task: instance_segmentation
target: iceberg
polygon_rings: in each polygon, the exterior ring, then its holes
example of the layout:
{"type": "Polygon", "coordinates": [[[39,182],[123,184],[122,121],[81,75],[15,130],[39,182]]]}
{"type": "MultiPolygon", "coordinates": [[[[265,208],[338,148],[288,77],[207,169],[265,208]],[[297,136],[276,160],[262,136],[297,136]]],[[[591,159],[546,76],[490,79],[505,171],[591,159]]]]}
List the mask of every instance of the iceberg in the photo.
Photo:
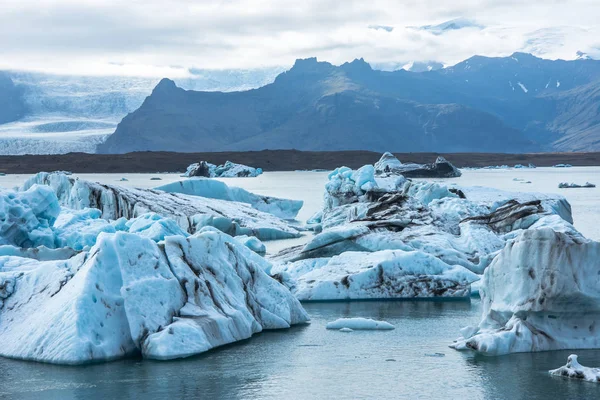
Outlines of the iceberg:
{"type": "Polygon", "coordinates": [[[560,184],[559,182],[558,188],[563,188],[561,189],[568,188],[594,188],[597,186],[596,185],[589,182],[586,182],[586,183],[582,185],[574,183],[562,182],[560,184]]]}
{"type": "Polygon", "coordinates": [[[154,189],[172,193],[179,193],[201,197],[246,203],[257,210],[271,214],[283,219],[294,219],[303,205],[303,201],[295,200],[282,199],[274,197],[257,195],[238,187],[230,187],[224,183],[216,180],[200,178],[196,178],[175,182],[157,187],[154,189]]]}
{"type": "Polygon", "coordinates": [[[600,383],[600,368],[593,368],[582,366],[578,361],[578,355],[573,354],[568,357],[566,365],[554,370],[549,371],[550,375],[582,380],[595,383],[600,383]]]}
{"type": "Polygon", "coordinates": [[[374,166],[375,170],[378,175],[393,174],[400,174],[408,178],[446,178],[459,177],[462,175],[459,169],[449,162],[442,156],[438,156],[434,162],[430,164],[402,163],[391,153],[386,152],[374,166]]]}
{"type": "Polygon", "coordinates": [[[364,318],[342,318],[335,321],[327,323],[326,329],[334,329],[346,332],[356,330],[392,330],[396,328],[393,325],[385,321],[377,321],[372,319],[364,318]]]}
{"type": "Polygon", "coordinates": [[[0,356],[60,364],[77,364],[112,360],[135,354],[161,360],[191,356],[225,344],[245,339],[265,329],[279,329],[306,322],[309,318],[301,305],[285,287],[267,275],[271,264],[229,236],[210,227],[191,236],[167,236],[160,245],[140,235],[124,232],[100,233],[93,247],[66,260],[43,261],[15,256],[0,256],[0,356]]]}
{"type": "Polygon", "coordinates": [[[244,235],[255,236],[262,240],[273,240],[300,237],[299,231],[287,222],[273,215],[254,209],[247,204],[175,193],[169,193],[157,190],[128,188],[115,185],[95,183],[70,177],[63,174],[41,172],[33,176],[25,182],[21,190],[25,191],[37,184],[49,186],[54,192],[53,194],[61,206],[75,210],[82,210],[86,208],[95,208],[101,210],[101,218],[108,220],[117,220],[121,218],[132,219],[148,213],[154,213],[173,220],[185,231],[192,234],[206,226],[212,226],[233,236],[244,235]]]}
{"type": "Polygon", "coordinates": [[[466,297],[470,295],[470,284],[479,279],[477,275],[461,266],[451,266],[431,255],[419,251],[384,250],[371,253],[348,251],[328,259],[311,259],[281,268],[274,267],[270,273],[285,276],[284,281],[291,278],[293,282],[290,286],[298,299],[302,301],[337,300],[350,300],[435,297],[466,297]]]}
{"type": "Polygon", "coordinates": [[[600,347],[600,337],[597,332],[600,321],[600,265],[597,261],[600,256],[600,243],[589,240],[574,231],[560,232],[548,227],[543,226],[536,229],[525,229],[514,241],[509,241],[483,274],[480,291],[483,307],[482,319],[477,327],[466,327],[461,330],[462,336],[451,347],[460,350],[471,350],[487,355],[500,355],[518,352],[530,352],[551,350],[596,348],[600,347]]]}
{"type": "Polygon", "coordinates": [[[356,171],[343,167],[332,172],[326,185],[323,210],[310,220],[317,234],[305,245],[289,248],[269,258],[274,262],[272,274],[283,283],[301,300],[335,300],[405,298],[469,298],[471,284],[479,280],[484,272],[507,244],[517,239],[524,231],[549,229],[583,239],[573,226],[570,205],[563,196],[537,193],[516,193],[477,187],[467,187],[412,180],[401,177],[376,176],[374,166],[365,166],[356,171]]]}
{"type": "Polygon", "coordinates": [[[257,168],[251,167],[241,164],[234,163],[227,160],[225,164],[217,166],[202,160],[201,162],[189,165],[183,177],[202,177],[213,178],[218,177],[222,178],[229,177],[255,177],[263,173],[262,168],[257,168]]]}

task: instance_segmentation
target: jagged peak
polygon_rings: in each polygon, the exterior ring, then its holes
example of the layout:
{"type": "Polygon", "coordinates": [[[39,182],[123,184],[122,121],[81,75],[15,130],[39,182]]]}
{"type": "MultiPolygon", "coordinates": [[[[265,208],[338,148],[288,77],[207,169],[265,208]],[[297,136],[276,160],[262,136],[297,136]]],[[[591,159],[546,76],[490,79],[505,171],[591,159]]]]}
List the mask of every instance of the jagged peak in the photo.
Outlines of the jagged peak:
{"type": "Polygon", "coordinates": [[[174,89],[178,89],[174,81],[168,78],[163,78],[159,82],[154,89],[152,93],[154,94],[159,93],[163,93],[171,91],[174,89]]]}
{"type": "Polygon", "coordinates": [[[364,60],[365,59],[361,57],[360,59],[355,59],[351,62],[347,62],[341,65],[341,67],[345,69],[360,70],[366,70],[371,71],[372,69],[371,65],[364,60]]]}

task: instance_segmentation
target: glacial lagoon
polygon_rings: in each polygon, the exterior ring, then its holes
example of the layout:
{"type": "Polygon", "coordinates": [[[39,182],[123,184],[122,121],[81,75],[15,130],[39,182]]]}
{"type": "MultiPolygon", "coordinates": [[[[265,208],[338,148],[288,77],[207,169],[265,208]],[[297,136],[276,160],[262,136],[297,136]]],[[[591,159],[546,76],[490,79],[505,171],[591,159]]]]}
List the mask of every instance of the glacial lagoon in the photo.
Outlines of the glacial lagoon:
{"type": "MultiPolygon", "coordinates": [[[[214,350],[203,355],[179,361],[161,362],[132,359],[103,364],[69,367],[34,363],[0,358],[0,398],[89,399],[122,398],[258,398],[296,399],[329,398],[335,399],[376,398],[446,399],[451,398],[487,399],[590,399],[600,397],[598,385],[552,377],[546,371],[561,366],[572,351],[515,354],[497,357],[486,357],[455,351],[447,347],[459,334],[460,327],[478,324],[481,312],[480,300],[467,301],[387,301],[308,303],[304,305],[312,320],[310,324],[280,331],[267,331],[242,342],[214,350]],[[365,317],[388,321],[397,327],[392,331],[359,331],[344,333],[325,329],[326,323],[342,317],[365,317]]],[[[467,186],[478,185],[513,191],[557,192],[566,196],[573,208],[575,227],[591,239],[600,240],[600,189],[557,189],[558,182],[599,183],[600,168],[573,168],[562,169],[549,168],[497,170],[464,170],[461,178],[443,180],[467,186]]],[[[303,221],[320,208],[327,172],[272,172],[253,179],[237,178],[224,179],[230,186],[239,186],[256,193],[305,200],[305,205],[298,217],[303,221]]],[[[177,174],[125,174],[111,175],[75,174],[86,179],[129,186],[152,187],[180,179],[177,174]],[[116,182],[123,177],[129,181],[116,182]],[[149,179],[160,176],[160,181],[149,179]]],[[[600,350],[577,350],[583,365],[600,366],[600,350]]],[[[289,241],[267,242],[269,253],[308,239],[304,237],[289,241]]],[[[10,175],[0,177],[0,186],[11,187],[20,184],[27,176],[10,175]]]]}

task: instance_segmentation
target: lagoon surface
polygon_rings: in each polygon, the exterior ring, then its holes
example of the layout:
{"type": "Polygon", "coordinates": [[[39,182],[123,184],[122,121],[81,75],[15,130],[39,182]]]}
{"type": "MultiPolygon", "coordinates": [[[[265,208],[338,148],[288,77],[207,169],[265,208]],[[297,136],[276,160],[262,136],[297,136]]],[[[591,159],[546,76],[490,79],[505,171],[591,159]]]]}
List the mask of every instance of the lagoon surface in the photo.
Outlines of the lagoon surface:
{"type": "MultiPolygon", "coordinates": [[[[458,352],[447,347],[459,334],[459,328],[479,323],[481,311],[480,300],[468,301],[385,301],[309,303],[304,305],[313,320],[310,324],[286,330],[265,332],[243,342],[217,349],[203,355],[184,360],[164,362],[132,359],[102,364],[73,367],[58,366],[0,358],[0,398],[37,399],[162,399],[167,398],[238,399],[266,398],[271,399],[352,399],[373,398],[450,399],[600,399],[600,385],[551,377],[547,371],[565,364],[570,351],[516,354],[498,357],[487,357],[458,352]],[[357,331],[346,333],[325,330],[326,323],[342,317],[364,317],[386,320],[397,327],[392,331],[357,331]]],[[[443,181],[467,185],[489,186],[512,191],[556,192],[565,195],[573,207],[575,226],[589,238],[600,240],[600,189],[557,189],[558,182],[600,183],[600,167],[573,168],[564,169],[546,168],[515,170],[465,170],[462,177],[443,181]],[[513,178],[532,182],[527,184],[513,178]]],[[[271,172],[256,178],[239,178],[221,179],[231,185],[240,186],[257,193],[305,200],[305,205],[298,217],[303,221],[320,208],[327,172],[271,172]]],[[[181,179],[177,174],[74,174],[84,179],[139,187],[152,187],[181,179]],[[128,178],[129,182],[116,182],[122,177],[128,178]],[[160,177],[162,181],[151,181],[150,177],[160,177]]],[[[600,367],[600,350],[577,350],[582,365],[600,367]]],[[[290,241],[267,242],[270,252],[308,240],[307,236],[290,241]]],[[[0,176],[0,186],[11,187],[24,182],[25,175],[0,176]]]]}
{"type": "MultiPolygon", "coordinates": [[[[174,399],[180,398],[215,399],[363,399],[368,398],[421,399],[592,399],[600,397],[600,387],[595,384],[548,376],[548,370],[565,364],[570,351],[516,354],[498,357],[484,357],[455,351],[446,347],[457,335],[461,327],[479,322],[480,300],[445,302],[421,301],[377,301],[342,303],[309,303],[304,306],[313,319],[310,324],[286,330],[265,332],[243,342],[214,350],[203,355],[183,360],[164,362],[132,359],[103,364],[69,367],[0,359],[0,398],[43,399],[174,399]],[[341,317],[355,317],[359,316],[383,319],[395,325],[394,331],[357,331],[345,333],[325,329],[326,323],[341,317]]],[[[584,365],[600,365],[600,351],[577,351],[584,365]]]]}

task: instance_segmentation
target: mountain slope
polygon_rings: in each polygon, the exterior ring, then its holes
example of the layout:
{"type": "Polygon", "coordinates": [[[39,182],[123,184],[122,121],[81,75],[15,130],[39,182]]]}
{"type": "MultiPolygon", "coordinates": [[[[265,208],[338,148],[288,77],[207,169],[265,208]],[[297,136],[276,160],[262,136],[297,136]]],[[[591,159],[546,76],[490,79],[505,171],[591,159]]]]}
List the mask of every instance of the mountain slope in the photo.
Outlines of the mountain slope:
{"type": "MultiPolygon", "coordinates": [[[[186,91],[175,86],[172,81],[163,79],[138,110],[124,118],[115,131],[97,150],[103,153],[120,153],[139,150],[202,151],[281,149],[296,148],[306,150],[343,150],[347,149],[413,151],[496,151],[532,150],[533,146],[521,136],[521,132],[508,126],[491,114],[458,104],[415,102],[400,89],[410,87],[399,79],[393,80],[400,90],[394,91],[382,86],[381,71],[374,71],[361,59],[338,67],[313,59],[297,60],[292,69],[279,75],[273,84],[245,92],[217,93],[186,91]]],[[[420,75],[404,72],[408,80],[417,78],[416,83],[411,81],[414,93],[420,93],[417,83],[423,80],[420,75]]],[[[436,81],[428,78],[429,86],[436,85],[436,81]]]]}

